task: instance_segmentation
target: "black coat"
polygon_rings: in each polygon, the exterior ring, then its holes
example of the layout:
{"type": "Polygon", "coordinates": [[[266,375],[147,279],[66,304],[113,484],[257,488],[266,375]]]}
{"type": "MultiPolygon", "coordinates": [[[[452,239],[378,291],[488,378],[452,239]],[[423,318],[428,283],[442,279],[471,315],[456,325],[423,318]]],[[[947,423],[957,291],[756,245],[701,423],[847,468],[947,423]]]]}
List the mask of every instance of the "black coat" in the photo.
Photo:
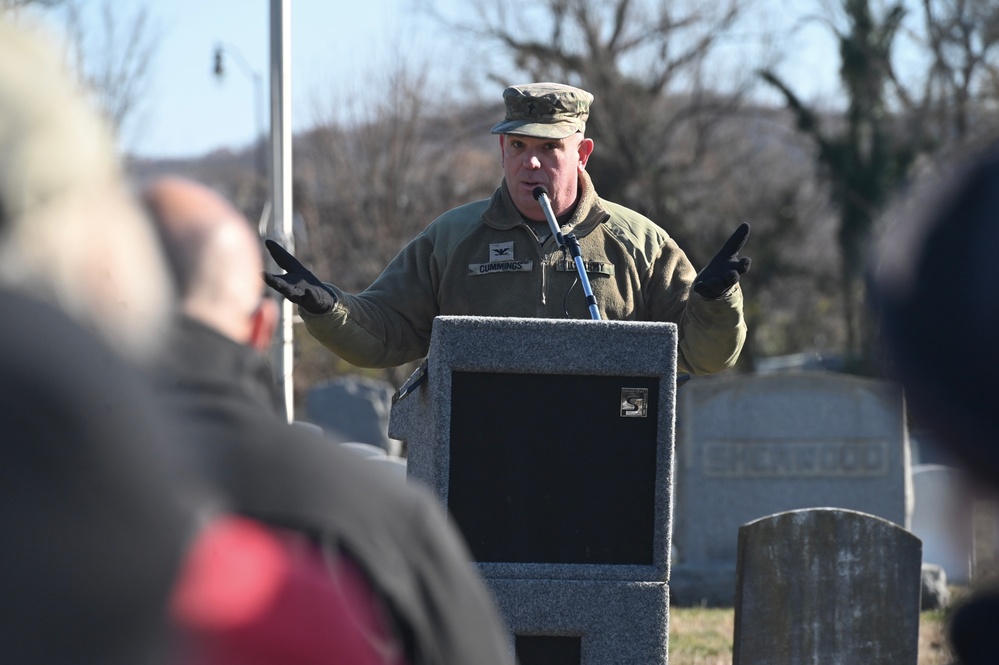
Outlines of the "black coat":
{"type": "Polygon", "coordinates": [[[156,663],[165,658],[167,643],[166,608],[178,572],[203,507],[214,503],[180,456],[148,384],[101,341],[52,306],[0,290],[0,534],[0,653],[4,662],[124,665],[156,663]]]}
{"type": "Polygon", "coordinates": [[[200,448],[206,463],[237,511],[270,524],[306,532],[357,561],[390,609],[412,665],[486,665],[513,662],[512,649],[498,613],[457,531],[448,524],[445,511],[436,498],[315,433],[289,425],[278,411],[271,373],[264,357],[190,319],[181,319],[159,378],[163,393],[189,429],[185,440],[200,448]]]}

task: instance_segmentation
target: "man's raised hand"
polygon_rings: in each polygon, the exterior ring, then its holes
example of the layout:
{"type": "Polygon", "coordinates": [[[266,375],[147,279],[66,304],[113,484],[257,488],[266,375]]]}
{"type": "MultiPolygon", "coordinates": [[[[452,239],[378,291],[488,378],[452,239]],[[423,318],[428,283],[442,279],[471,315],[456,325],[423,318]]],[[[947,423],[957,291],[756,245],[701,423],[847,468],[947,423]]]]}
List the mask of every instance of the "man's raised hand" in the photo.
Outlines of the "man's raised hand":
{"type": "Polygon", "coordinates": [[[745,274],[750,269],[751,259],[747,257],[739,257],[738,254],[746,242],[751,228],[748,223],[743,222],[726,242],[721,249],[701,271],[694,280],[693,289],[696,293],[707,299],[716,299],[720,297],[737,283],[741,275],[745,274]]]}
{"type": "Polygon", "coordinates": [[[290,301],[298,305],[307,312],[314,314],[322,314],[331,310],[336,303],[336,298],[315,275],[301,264],[295,257],[274,241],[267,239],[264,244],[278,266],[287,272],[281,275],[264,272],[263,277],[265,283],[290,301]]]}

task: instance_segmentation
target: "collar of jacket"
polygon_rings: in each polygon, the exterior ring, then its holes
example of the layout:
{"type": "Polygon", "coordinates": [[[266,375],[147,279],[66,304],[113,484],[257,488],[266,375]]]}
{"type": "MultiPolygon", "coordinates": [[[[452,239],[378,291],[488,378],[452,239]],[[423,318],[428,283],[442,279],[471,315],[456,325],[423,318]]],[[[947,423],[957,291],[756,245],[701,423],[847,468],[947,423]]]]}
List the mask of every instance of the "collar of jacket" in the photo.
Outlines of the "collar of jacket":
{"type": "Polygon", "coordinates": [[[169,387],[205,394],[225,394],[265,411],[280,415],[284,410],[268,359],[250,347],[240,344],[198,321],[181,314],[175,322],[164,363],[165,374],[161,377],[169,387]]]}
{"type": "MultiPolygon", "coordinates": [[[[609,214],[604,207],[602,201],[597,195],[587,171],[581,171],[579,177],[580,196],[575,210],[569,221],[560,228],[564,235],[572,231],[578,238],[584,237],[609,218],[609,214]]],[[[491,227],[506,230],[522,223],[523,218],[513,202],[505,178],[500,187],[494,192],[482,217],[483,221],[491,227]]]]}

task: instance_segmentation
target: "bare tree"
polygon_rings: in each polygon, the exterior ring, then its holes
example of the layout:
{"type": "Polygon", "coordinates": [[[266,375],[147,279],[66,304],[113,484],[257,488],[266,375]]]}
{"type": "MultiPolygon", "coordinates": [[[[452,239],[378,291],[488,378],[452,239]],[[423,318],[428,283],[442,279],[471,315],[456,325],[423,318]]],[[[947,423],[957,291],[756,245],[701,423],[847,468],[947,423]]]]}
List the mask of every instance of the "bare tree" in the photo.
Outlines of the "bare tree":
{"type": "MultiPolygon", "coordinates": [[[[334,270],[346,288],[363,288],[375,277],[406,241],[415,236],[433,219],[453,204],[457,190],[479,189],[477,177],[483,169],[461,167],[462,161],[475,158],[466,152],[461,124],[455,121],[454,115],[431,89],[425,70],[417,71],[403,61],[385,75],[368,77],[364,94],[339,93],[336,101],[326,103],[304,149],[311,173],[302,173],[321,221],[309,229],[314,247],[335,247],[335,254],[315,258],[319,270],[334,270]]],[[[488,192],[498,184],[498,148],[496,158],[489,166],[488,192]]],[[[488,131],[482,131],[482,139],[488,140],[488,131]]]]}
{"type": "Polygon", "coordinates": [[[54,18],[65,35],[66,56],[81,85],[91,92],[115,131],[121,136],[126,124],[138,122],[138,110],[148,91],[149,70],[159,44],[160,35],[147,6],[140,7],[133,15],[127,15],[110,0],[103,0],[97,9],[81,0],[0,0],[0,14],[17,17],[24,13],[33,12],[54,18]],[[98,21],[84,14],[89,11],[99,11],[98,21]]]}
{"type": "Polygon", "coordinates": [[[902,1],[892,2],[877,15],[869,0],[842,0],[842,16],[828,15],[826,21],[840,44],[840,74],[847,97],[847,109],[842,118],[823,119],[817,109],[809,108],[773,70],[763,71],[762,77],[782,93],[800,131],[815,142],[822,177],[830,183],[833,202],[839,212],[838,245],[841,257],[840,279],[849,350],[864,371],[875,371],[872,320],[866,315],[863,276],[875,222],[893,193],[908,179],[910,167],[920,155],[936,156],[997,135],[994,109],[998,90],[993,83],[999,80],[999,3],[994,0],[921,0],[917,7],[922,13],[920,27],[905,31],[903,22],[910,11],[902,1]],[[905,35],[920,49],[924,68],[910,62],[903,73],[898,70],[898,44],[905,35]]]}
{"type": "MultiPolygon", "coordinates": [[[[473,112],[450,100],[429,82],[425,68],[400,58],[387,73],[365,76],[364,90],[330,89],[331,99],[318,101],[316,128],[299,137],[296,147],[296,178],[295,207],[301,214],[308,240],[297,245],[296,252],[317,274],[355,293],[367,287],[406,243],[421,232],[432,220],[455,205],[488,196],[500,182],[499,151],[487,129],[493,114],[477,109],[473,112]]],[[[336,373],[361,371],[355,368],[336,364],[332,355],[303,337],[300,347],[309,357],[296,374],[296,382],[306,385],[336,373]]],[[[398,385],[408,376],[410,366],[374,374],[398,385]]]]}
{"type": "Polygon", "coordinates": [[[752,270],[743,282],[748,337],[737,368],[746,371],[754,369],[761,358],[811,352],[816,354],[837,353],[846,345],[837,283],[838,269],[835,239],[836,219],[828,203],[828,187],[816,177],[813,167],[816,149],[810,140],[796,131],[793,119],[784,110],[747,105],[736,115],[718,124],[717,146],[699,170],[705,182],[718,183],[687,218],[695,228],[715,229],[719,220],[744,220],[751,223],[752,233],[747,251],[753,260],[752,270]],[[729,158],[736,157],[741,167],[732,169],[729,158]]]}
{"type": "Polygon", "coordinates": [[[847,93],[848,105],[841,131],[831,131],[823,127],[819,113],[806,106],[777,74],[770,70],[762,72],[762,77],[784,95],[788,107],[795,115],[798,129],[813,140],[818,148],[816,158],[832,187],[831,194],[839,214],[838,243],[841,261],[840,280],[847,335],[847,351],[862,364],[869,360],[871,338],[863,312],[864,293],[863,274],[873,226],[879,212],[893,190],[902,182],[913,159],[925,146],[924,134],[908,135],[894,130],[887,102],[887,85],[890,79],[892,49],[905,12],[901,4],[892,4],[880,18],[875,16],[867,0],[843,0],[849,26],[836,30],[841,60],[840,74],[847,93]]]}
{"type": "Polygon", "coordinates": [[[895,70],[891,71],[892,80],[904,111],[922,123],[940,146],[950,144],[963,145],[995,134],[998,124],[985,109],[992,108],[999,99],[999,3],[995,0],[921,0],[919,7],[921,14],[920,29],[911,31],[910,36],[926,55],[928,66],[915,80],[905,84],[895,70]]]}
{"type": "Polygon", "coordinates": [[[84,7],[81,0],[63,0],[66,27],[69,37],[71,62],[84,85],[93,92],[101,108],[120,135],[127,122],[136,119],[137,112],[148,91],[149,69],[159,44],[160,34],[153,22],[148,7],[140,7],[133,15],[127,16],[109,0],[103,0],[99,8],[100,23],[87,24],[83,16],[84,7]],[[99,26],[91,32],[88,25],[99,26]]]}

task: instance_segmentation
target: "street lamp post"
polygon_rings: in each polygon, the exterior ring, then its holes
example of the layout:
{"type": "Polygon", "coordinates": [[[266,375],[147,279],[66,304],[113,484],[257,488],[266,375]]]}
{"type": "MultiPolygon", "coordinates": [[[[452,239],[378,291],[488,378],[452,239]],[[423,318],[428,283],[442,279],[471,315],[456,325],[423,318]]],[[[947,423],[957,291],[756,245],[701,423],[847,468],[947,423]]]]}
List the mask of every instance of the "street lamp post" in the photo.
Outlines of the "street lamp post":
{"type": "Polygon", "coordinates": [[[252,79],[254,87],[256,131],[255,142],[256,168],[262,182],[267,176],[264,136],[263,103],[262,75],[253,69],[238,48],[230,44],[218,43],[214,55],[214,74],[221,79],[226,75],[224,55],[229,54],[243,72],[252,79]]]}

